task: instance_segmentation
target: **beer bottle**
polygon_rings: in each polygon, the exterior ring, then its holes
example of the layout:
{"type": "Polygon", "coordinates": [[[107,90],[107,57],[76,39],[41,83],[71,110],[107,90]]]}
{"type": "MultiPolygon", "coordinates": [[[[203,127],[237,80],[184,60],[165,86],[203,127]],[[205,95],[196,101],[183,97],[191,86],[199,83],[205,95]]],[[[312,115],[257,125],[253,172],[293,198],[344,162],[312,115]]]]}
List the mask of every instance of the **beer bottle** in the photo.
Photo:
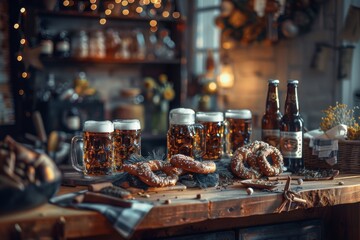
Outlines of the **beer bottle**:
{"type": "Polygon", "coordinates": [[[269,79],[268,82],[268,90],[266,102],[266,106],[265,113],[262,118],[262,133],[261,137],[262,141],[266,142],[275,147],[279,148],[280,136],[280,127],[282,115],[279,108],[279,103],[278,88],[279,80],[269,79]]]}
{"type": "Polygon", "coordinates": [[[284,114],[281,121],[280,132],[280,150],[284,158],[284,164],[288,171],[295,172],[304,167],[302,156],[303,140],[303,121],[300,115],[299,110],[299,105],[297,91],[298,84],[298,80],[288,80],[284,114]]]}

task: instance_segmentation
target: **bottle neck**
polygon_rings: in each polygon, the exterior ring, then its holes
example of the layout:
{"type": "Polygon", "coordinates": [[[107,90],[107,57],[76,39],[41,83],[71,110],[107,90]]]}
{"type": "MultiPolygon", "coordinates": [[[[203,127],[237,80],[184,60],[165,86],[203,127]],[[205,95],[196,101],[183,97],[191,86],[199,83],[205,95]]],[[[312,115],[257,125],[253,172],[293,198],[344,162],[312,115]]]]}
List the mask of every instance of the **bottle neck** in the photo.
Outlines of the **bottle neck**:
{"type": "Polygon", "coordinates": [[[275,84],[269,84],[268,89],[266,104],[266,113],[275,113],[279,112],[280,108],[279,103],[278,90],[278,86],[275,84]]]}
{"type": "Polygon", "coordinates": [[[287,95],[285,103],[285,114],[298,115],[299,113],[299,107],[297,89],[297,85],[293,84],[288,84],[287,95]]]}

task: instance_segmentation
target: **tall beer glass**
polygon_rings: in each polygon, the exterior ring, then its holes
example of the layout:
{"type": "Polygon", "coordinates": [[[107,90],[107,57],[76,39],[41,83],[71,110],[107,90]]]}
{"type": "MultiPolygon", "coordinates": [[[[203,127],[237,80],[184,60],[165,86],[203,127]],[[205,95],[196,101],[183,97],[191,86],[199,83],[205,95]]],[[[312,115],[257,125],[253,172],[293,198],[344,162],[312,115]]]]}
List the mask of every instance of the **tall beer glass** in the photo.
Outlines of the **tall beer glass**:
{"type": "Polygon", "coordinates": [[[252,130],[252,114],[250,110],[246,109],[240,109],[238,110],[227,110],[225,113],[225,130],[226,140],[225,144],[226,148],[226,153],[228,156],[232,156],[234,151],[238,148],[250,143],[252,130]]]}
{"type": "Polygon", "coordinates": [[[94,176],[111,175],[114,170],[114,161],[113,157],[114,153],[113,148],[113,138],[114,126],[111,121],[85,121],[83,129],[83,136],[73,136],[71,143],[71,160],[73,168],[77,171],[82,172],[86,176],[94,176]],[[82,151],[80,155],[79,153],[80,145],[80,141],[83,145],[82,151]],[[78,158],[82,155],[81,159],[78,158]]]}

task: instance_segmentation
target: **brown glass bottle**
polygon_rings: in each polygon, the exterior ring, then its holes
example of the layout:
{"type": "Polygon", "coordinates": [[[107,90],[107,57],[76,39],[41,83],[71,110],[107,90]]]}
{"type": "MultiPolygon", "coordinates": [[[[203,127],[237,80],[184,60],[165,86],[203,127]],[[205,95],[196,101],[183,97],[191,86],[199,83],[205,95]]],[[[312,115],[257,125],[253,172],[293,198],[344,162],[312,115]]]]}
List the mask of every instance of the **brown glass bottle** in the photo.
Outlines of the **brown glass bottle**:
{"type": "Polygon", "coordinates": [[[280,127],[282,115],[280,111],[279,103],[278,88],[279,80],[269,79],[268,84],[268,90],[266,102],[266,106],[265,113],[262,118],[262,136],[261,134],[262,141],[266,142],[275,147],[279,148],[280,138],[280,127]]]}
{"type": "Polygon", "coordinates": [[[299,105],[297,91],[298,84],[298,80],[288,80],[287,89],[287,94],[285,104],[285,109],[284,114],[281,121],[280,132],[280,149],[282,154],[284,158],[284,165],[288,171],[295,172],[304,167],[302,156],[303,140],[303,121],[300,115],[299,110],[299,105]]]}

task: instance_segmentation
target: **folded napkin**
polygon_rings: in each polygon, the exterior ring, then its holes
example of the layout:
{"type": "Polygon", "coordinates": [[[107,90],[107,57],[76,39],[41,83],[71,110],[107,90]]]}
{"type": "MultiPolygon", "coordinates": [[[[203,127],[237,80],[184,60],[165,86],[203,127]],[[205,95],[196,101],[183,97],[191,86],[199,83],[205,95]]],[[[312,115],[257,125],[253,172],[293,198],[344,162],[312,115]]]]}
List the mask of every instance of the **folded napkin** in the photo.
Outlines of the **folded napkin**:
{"type": "Polygon", "coordinates": [[[152,204],[148,203],[131,200],[131,207],[122,208],[122,207],[107,205],[108,204],[88,203],[74,203],[74,198],[79,195],[83,194],[89,190],[84,190],[78,192],[61,195],[51,198],[49,202],[56,205],[64,207],[72,207],[78,209],[85,209],[98,211],[102,214],[107,218],[114,228],[122,237],[126,238],[130,238],[138,225],[142,221],[153,206],[152,204]]]}
{"type": "Polygon", "coordinates": [[[333,166],[337,163],[338,145],[338,140],[345,140],[347,133],[347,125],[340,124],[324,132],[318,129],[316,130],[310,131],[304,134],[304,137],[310,139],[309,145],[312,149],[312,155],[316,155],[321,160],[326,161],[329,165],[333,166]]]}

